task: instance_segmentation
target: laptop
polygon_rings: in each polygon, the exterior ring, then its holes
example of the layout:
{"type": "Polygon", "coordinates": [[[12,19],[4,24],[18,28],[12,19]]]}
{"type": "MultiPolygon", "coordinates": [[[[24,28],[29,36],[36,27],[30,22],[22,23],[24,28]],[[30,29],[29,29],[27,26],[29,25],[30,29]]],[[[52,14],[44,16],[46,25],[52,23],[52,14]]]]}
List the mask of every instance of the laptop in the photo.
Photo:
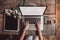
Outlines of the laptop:
{"type": "Polygon", "coordinates": [[[29,21],[30,23],[28,30],[36,30],[35,24],[36,20],[39,20],[41,24],[40,25],[40,29],[43,30],[43,14],[46,8],[47,7],[20,7],[21,12],[23,17],[22,19],[23,23],[25,21],[29,21]]]}

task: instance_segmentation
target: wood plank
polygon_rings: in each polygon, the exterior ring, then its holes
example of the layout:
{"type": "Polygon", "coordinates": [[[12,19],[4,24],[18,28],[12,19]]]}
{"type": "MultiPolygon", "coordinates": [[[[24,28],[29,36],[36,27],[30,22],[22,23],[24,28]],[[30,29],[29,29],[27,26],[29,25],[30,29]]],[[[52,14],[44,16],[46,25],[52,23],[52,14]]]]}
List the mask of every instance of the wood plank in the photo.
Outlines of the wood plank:
{"type": "Polygon", "coordinates": [[[3,16],[3,14],[0,14],[0,18],[4,17],[3,16]]]}

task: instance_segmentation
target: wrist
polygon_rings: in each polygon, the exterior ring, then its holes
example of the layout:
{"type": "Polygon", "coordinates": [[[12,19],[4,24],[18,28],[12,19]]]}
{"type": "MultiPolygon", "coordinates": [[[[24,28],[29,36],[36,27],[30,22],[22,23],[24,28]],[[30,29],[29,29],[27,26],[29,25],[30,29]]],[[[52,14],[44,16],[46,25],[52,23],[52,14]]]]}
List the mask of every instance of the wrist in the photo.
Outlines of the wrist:
{"type": "Polygon", "coordinates": [[[38,29],[40,29],[40,26],[35,27],[38,29]]]}

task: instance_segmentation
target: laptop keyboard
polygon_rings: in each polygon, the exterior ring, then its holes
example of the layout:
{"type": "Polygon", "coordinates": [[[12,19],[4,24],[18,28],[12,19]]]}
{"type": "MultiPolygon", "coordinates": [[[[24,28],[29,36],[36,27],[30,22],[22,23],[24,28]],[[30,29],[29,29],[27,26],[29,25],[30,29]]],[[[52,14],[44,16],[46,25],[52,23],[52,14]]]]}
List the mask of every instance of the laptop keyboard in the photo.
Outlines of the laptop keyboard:
{"type": "Polygon", "coordinates": [[[35,24],[36,20],[41,20],[41,18],[26,18],[23,20],[28,21],[29,21],[30,24],[35,24]]]}

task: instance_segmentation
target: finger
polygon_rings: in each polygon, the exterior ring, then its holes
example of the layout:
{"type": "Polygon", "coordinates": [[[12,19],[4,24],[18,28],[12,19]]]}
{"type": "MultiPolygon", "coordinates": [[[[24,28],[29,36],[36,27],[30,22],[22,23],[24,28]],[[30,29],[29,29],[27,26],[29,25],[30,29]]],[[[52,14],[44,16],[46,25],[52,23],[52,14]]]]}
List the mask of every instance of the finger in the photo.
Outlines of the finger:
{"type": "Polygon", "coordinates": [[[35,23],[40,24],[40,21],[38,20],[35,21],[37,22],[35,23]]]}
{"type": "Polygon", "coordinates": [[[24,22],[27,24],[29,24],[29,21],[24,22]]]}

